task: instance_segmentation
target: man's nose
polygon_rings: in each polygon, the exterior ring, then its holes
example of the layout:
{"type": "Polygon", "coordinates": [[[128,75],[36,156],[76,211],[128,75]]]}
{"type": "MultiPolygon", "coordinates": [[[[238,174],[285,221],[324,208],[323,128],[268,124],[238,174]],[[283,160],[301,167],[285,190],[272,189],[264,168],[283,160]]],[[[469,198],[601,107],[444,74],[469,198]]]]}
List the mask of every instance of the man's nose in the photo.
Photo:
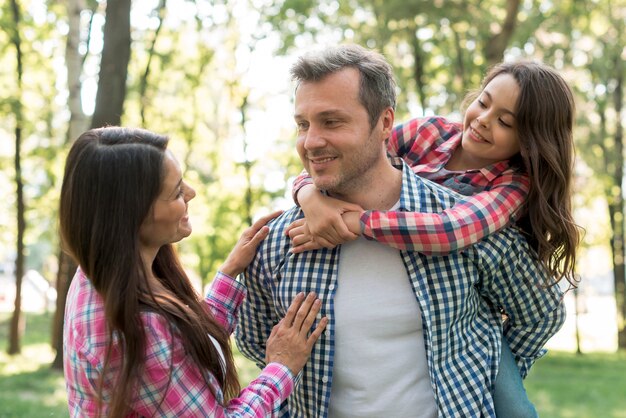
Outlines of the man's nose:
{"type": "Polygon", "coordinates": [[[326,144],[324,137],[323,131],[316,126],[311,125],[307,131],[304,143],[304,146],[307,150],[321,148],[325,146],[326,144]]]}

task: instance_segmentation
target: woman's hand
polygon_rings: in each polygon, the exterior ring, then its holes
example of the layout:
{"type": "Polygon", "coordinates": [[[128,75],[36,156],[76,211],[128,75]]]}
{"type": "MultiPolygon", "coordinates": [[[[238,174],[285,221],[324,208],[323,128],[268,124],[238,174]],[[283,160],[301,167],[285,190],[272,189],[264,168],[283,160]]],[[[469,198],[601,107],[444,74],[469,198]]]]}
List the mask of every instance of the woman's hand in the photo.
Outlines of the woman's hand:
{"type": "Polygon", "coordinates": [[[245,270],[255,256],[258,246],[262,240],[266,238],[269,232],[269,227],[265,225],[273,219],[280,215],[283,211],[276,211],[259,219],[250,227],[245,230],[224,263],[219,270],[224,273],[234,278],[245,270]]]}
{"type": "Polygon", "coordinates": [[[294,376],[298,374],[307,362],[314,345],[328,323],[327,317],[323,317],[312,332],[311,328],[321,307],[321,302],[314,293],[309,293],[305,298],[304,293],[299,293],[290,306],[284,318],[273,328],[266,345],[266,364],[272,362],[280,363],[288,367],[294,376]]]}

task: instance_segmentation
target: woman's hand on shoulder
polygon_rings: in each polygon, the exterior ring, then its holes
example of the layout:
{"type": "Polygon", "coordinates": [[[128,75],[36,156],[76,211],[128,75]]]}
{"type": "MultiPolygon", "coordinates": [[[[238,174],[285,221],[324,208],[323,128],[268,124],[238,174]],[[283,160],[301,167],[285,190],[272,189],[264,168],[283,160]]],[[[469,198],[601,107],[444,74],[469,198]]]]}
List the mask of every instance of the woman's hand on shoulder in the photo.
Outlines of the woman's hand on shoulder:
{"type": "Polygon", "coordinates": [[[253,225],[248,228],[243,232],[235,246],[219,270],[224,273],[234,278],[245,270],[252,260],[260,243],[266,238],[269,233],[269,228],[266,224],[280,215],[283,211],[276,211],[258,219],[253,225]]]}

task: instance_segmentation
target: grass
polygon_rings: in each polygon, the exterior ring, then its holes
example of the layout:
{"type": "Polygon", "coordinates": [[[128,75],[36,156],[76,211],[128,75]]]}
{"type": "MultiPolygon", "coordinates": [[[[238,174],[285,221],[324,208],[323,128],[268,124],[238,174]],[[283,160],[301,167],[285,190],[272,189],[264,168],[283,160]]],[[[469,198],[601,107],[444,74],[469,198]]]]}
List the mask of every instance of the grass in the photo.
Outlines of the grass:
{"type": "Polygon", "coordinates": [[[529,397],[538,409],[541,418],[626,418],[626,352],[622,352],[616,354],[598,353],[579,355],[561,352],[549,352],[547,357],[539,360],[533,367],[525,383],[529,397]]]}
{"type": "MultiPolygon", "coordinates": [[[[614,354],[606,353],[596,353],[581,355],[551,351],[548,356],[537,362],[525,383],[529,395],[542,418],[626,418],[626,352],[614,354]]],[[[26,314],[26,333],[22,342],[22,354],[12,357],[7,355],[9,314],[0,313],[0,418],[13,418],[68,417],[63,375],[58,371],[51,370],[49,366],[54,356],[49,344],[52,314],[26,314]]],[[[246,384],[258,375],[258,369],[236,352],[236,360],[242,384],[246,384]]]]}
{"type": "Polygon", "coordinates": [[[35,315],[31,314],[25,314],[25,334],[22,340],[22,350],[21,354],[14,356],[7,355],[10,316],[2,312],[0,316],[0,418],[10,418],[69,417],[62,371],[51,370],[50,365],[54,357],[50,344],[50,339],[52,314],[35,315]]]}

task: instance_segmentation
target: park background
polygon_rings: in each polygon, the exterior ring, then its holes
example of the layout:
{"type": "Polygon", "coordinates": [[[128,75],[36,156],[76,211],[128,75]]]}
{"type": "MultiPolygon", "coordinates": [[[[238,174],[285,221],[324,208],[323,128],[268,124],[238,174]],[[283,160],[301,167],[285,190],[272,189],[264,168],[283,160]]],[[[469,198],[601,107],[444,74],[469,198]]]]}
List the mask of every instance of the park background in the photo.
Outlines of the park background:
{"type": "MultiPolygon", "coordinates": [[[[579,287],[565,295],[569,316],[562,330],[549,342],[550,354],[536,363],[525,384],[542,417],[626,417],[626,287],[624,263],[624,167],[626,0],[548,1],[522,0],[374,0],[370,1],[288,0],[135,0],[1,0],[0,9],[0,321],[0,417],[67,417],[63,378],[60,370],[60,332],[64,295],[74,266],[59,250],[56,213],[64,159],[71,141],[89,127],[116,124],[144,127],[171,136],[171,147],[184,165],[186,178],[198,192],[189,209],[195,233],[179,245],[185,265],[200,287],[208,283],[245,226],[262,213],[290,206],[290,183],[302,167],[295,151],[295,127],[292,117],[293,86],[289,79],[289,66],[303,51],[343,42],[358,43],[382,52],[395,68],[399,94],[396,121],[435,113],[460,120],[460,103],[467,92],[477,87],[490,64],[524,58],[543,60],[558,69],[575,92],[578,113],[575,132],[577,154],[573,202],[576,221],[586,230],[578,255],[579,287]]],[[[249,382],[257,371],[248,361],[238,357],[242,382],[249,382]]]]}

